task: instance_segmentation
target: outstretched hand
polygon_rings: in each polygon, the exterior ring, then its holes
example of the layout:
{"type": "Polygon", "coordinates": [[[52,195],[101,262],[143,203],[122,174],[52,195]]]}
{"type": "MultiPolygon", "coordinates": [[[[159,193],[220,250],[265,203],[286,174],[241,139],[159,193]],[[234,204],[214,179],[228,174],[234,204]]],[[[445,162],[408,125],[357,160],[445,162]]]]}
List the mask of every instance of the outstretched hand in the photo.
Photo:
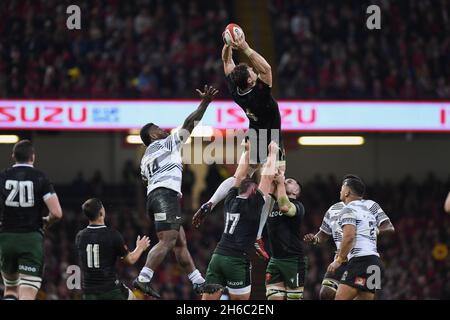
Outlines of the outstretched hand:
{"type": "Polygon", "coordinates": [[[150,245],[150,240],[148,236],[143,236],[142,238],[138,235],[136,242],[136,247],[142,249],[140,250],[145,251],[150,245]]]}
{"type": "Polygon", "coordinates": [[[205,85],[204,87],[204,91],[202,92],[201,90],[197,89],[196,90],[198,93],[201,99],[207,102],[211,102],[219,91],[213,87],[211,86],[205,85]]]}

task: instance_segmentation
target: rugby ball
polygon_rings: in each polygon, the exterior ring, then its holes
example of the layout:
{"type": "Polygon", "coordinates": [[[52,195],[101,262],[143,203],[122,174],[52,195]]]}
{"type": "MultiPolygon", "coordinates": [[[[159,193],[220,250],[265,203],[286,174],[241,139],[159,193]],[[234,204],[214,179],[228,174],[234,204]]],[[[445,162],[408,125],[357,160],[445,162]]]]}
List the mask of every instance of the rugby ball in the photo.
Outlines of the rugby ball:
{"type": "Polygon", "coordinates": [[[244,33],[242,29],[239,25],[232,23],[227,25],[222,35],[224,43],[228,45],[232,45],[231,40],[235,41],[244,33]]]}

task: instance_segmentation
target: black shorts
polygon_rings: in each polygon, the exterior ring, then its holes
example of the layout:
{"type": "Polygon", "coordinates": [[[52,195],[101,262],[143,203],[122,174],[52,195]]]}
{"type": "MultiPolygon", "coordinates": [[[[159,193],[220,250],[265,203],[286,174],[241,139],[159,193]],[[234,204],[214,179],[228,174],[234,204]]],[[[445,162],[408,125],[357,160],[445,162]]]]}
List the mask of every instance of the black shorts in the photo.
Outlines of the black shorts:
{"type": "Polygon", "coordinates": [[[358,290],[370,292],[375,293],[376,291],[381,289],[381,281],[383,277],[384,271],[380,258],[374,255],[369,256],[355,257],[348,262],[347,269],[344,273],[341,279],[341,283],[358,289],[358,290]]]}
{"type": "Polygon", "coordinates": [[[250,163],[257,164],[265,163],[267,161],[268,151],[268,146],[273,140],[277,143],[280,149],[277,159],[279,161],[285,161],[285,154],[282,136],[281,135],[281,130],[278,129],[279,134],[271,134],[271,130],[278,130],[276,129],[262,129],[248,128],[253,132],[247,132],[246,140],[250,139],[250,142],[252,147],[250,153],[250,163]]]}
{"type": "Polygon", "coordinates": [[[346,272],[348,263],[343,263],[334,273],[326,272],[325,274],[322,282],[322,286],[325,286],[337,291],[338,286],[343,275],[346,272]]]}
{"type": "Polygon", "coordinates": [[[158,188],[152,191],[151,191],[147,198],[147,212],[155,224],[155,228],[156,232],[171,230],[179,231],[182,224],[181,209],[178,194],[176,191],[165,188],[158,188]]]}

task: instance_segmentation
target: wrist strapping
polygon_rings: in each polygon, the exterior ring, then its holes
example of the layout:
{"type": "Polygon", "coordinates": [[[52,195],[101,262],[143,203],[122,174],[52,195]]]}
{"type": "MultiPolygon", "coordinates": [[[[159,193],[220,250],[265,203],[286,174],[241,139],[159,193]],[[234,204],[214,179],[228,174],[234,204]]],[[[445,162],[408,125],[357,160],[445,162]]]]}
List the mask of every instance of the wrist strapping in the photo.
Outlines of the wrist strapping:
{"type": "Polygon", "coordinates": [[[244,50],[244,54],[248,56],[249,57],[253,52],[253,50],[249,47],[244,50]]]}

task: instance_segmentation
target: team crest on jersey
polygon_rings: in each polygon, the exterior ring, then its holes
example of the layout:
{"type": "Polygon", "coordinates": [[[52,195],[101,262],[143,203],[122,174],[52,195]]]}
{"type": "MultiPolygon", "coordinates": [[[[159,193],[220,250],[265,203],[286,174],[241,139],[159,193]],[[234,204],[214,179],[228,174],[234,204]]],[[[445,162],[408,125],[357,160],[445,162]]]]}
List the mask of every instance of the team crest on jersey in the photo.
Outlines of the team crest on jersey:
{"type": "Polygon", "coordinates": [[[251,110],[247,108],[246,110],[246,114],[248,118],[256,122],[257,120],[258,122],[258,119],[255,114],[250,111],[251,110]]]}
{"type": "Polygon", "coordinates": [[[362,277],[356,277],[354,283],[355,285],[364,286],[366,282],[366,279],[362,277]]]}

